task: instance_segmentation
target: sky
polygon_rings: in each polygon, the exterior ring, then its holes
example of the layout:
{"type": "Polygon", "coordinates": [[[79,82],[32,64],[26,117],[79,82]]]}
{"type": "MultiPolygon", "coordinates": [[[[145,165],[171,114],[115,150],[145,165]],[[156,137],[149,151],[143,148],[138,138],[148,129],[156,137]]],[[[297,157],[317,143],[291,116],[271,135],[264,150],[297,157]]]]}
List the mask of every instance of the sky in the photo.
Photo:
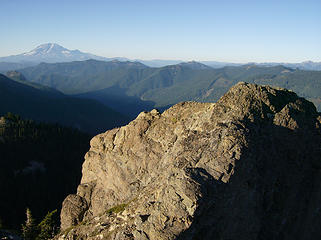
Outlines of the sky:
{"type": "Polygon", "coordinates": [[[182,60],[240,62],[284,62],[321,61],[321,0],[211,0],[158,0],[12,0],[0,0],[0,56],[14,55],[29,51],[43,43],[56,43],[72,50],[76,49],[106,57],[126,57],[132,59],[177,59],[182,60]]]}

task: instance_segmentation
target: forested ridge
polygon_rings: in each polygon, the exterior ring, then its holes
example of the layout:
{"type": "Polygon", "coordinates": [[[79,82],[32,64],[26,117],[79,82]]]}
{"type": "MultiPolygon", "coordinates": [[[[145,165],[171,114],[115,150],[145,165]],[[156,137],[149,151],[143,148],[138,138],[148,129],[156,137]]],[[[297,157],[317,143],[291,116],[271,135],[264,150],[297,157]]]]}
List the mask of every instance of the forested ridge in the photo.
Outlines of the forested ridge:
{"type": "Polygon", "coordinates": [[[107,62],[92,60],[74,62],[49,64],[45,63],[19,70],[26,77],[26,82],[40,84],[60,91],[66,94],[73,94],[78,97],[97,100],[116,111],[132,118],[136,117],[141,111],[150,110],[154,107],[164,109],[182,101],[216,102],[227,90],[238,82],[242,81],[250,83],[262,84],[290,89],[296,92],[300,96],[314,102],[320,112],[320,97],[321,71],[308,71],[289,68],[281,65],[273,66],[263,66],[252,64],[237,66],[228,66],[216,69],[197,62],[189,62],[157,68],[152,68],[136,62],[125,62],[113,61],[107,62]]]}

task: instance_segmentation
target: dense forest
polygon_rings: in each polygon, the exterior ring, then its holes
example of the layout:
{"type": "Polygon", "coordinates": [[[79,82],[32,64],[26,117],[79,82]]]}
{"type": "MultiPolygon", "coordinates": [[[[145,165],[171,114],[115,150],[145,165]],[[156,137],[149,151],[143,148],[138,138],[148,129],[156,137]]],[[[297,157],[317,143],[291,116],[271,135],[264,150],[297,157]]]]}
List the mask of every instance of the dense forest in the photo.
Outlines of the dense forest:
{"type": "Polygon", "coordinates": [[[0,186],[1,190],[0,209],[1,228],[21,230],[21,225],[26,219],[25,213],[27,208],[29,208],[38,224],[48,212],[61,208],[61,204],[66,195],[73,192],[79,183],[81,176],[81,168],[84,155],[89,148],[89,144],[90,136],[75,129],[51,124],[38,123],[31,120],[22,119],[20,116],[10,113],[0,118],[0,186]]]}

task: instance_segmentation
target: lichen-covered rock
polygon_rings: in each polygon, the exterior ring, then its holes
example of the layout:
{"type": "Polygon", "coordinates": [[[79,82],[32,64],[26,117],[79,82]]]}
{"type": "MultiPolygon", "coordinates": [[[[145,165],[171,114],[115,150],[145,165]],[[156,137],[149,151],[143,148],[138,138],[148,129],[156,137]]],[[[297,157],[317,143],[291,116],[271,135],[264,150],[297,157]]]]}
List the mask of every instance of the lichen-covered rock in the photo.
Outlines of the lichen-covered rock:
{"type": "Polygon", "coordinates": [[[175,239],[319,239],[321,219],[321,158],[321,135],[320,131],[321,119],[313,104],[287,90],[244,83],[240,83],[233,87],[216,103],[206,103],[186,102],[177,104],[161,114],[156,110],[142,113],[133,121],[126,126],[108,131],[91,139],[91,148],[85,157],[82,179],[77,191],[78,201],[71,201],[66,199],[63,205],[61,216],[63,232],[56,238],[63,239],[140,239],[144,240],[175,239]]]}

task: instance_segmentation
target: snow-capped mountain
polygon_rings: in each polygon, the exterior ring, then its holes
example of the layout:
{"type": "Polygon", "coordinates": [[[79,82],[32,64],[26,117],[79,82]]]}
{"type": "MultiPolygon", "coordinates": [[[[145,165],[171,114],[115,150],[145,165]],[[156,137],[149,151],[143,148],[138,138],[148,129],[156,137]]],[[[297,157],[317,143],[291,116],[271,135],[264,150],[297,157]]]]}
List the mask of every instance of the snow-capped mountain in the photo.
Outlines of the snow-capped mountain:
{"type": "Polygon", "coordinates": [[[94,59],[99,60],[108,61],[116,59],[119,60],[124,60],[121,58],[107,58],[94,55],[89,53],[85,53],[78,50],[70,50],[63,47],[57,44],[53,43],[47,43],[41,45],[30,51],[18,55],[14,55],[6,57],[0,57],[0,62],[17,62],[15,63],[24,62],[37,62],[35,63],[44,62],[51,63],[60,62],[81,61],[90,59],[94,59]]]}

